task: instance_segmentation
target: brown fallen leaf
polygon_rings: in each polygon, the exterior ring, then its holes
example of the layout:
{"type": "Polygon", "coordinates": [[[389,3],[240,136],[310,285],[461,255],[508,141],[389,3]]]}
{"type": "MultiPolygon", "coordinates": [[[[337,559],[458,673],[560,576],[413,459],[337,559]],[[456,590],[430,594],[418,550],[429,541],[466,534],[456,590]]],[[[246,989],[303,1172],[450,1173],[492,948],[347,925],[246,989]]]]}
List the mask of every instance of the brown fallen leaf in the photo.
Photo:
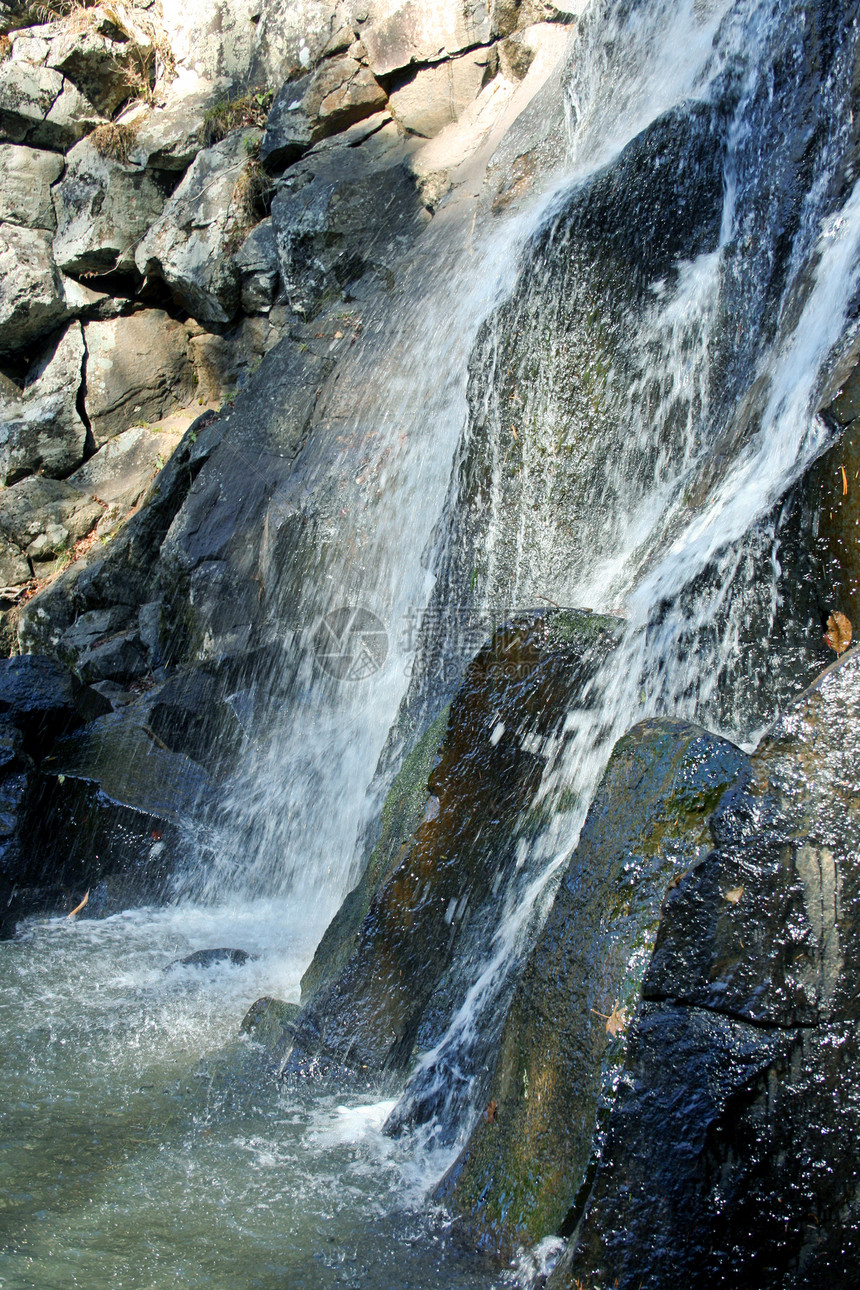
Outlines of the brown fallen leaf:
{"type": "Polygon", "coordinates": [[[824,637],[825,642],[839,655],[847,649],[851,642],[853,635],[852,624],[845,614],[837,611],[830,614],[826,624],[827,630],[824,637]]]}
{"type": "Polygon", "coordinates": [[[498,1105],[496,1100],[494,1099],[489,1102],[484,1113],[484,1117],[487,1123],[494,1123],[497,1118],[498,1105]]]}
{"type": "Polygon", "coordinates": [[[739,887],[731,889],[725,892],[725,899],[733,904],[739,903],[744,893],[744,885],[740,885],[739,887]]]}
{"type": "Polygon", "coordinates": [[[82,910],[87,905],[89,897],[89,890],[87,890],[86,894],[78,905],[68,914],[68,918],[71,919],[82,910]]]}
{"type": "Polygon", "coordinates": [[[841,468],[843,487],[843,495],[848,495],[848,484],[847,477],[844,465],[841,468]]]}
{"type": "Polygon", "coordinates": [[[614,1037],[627,1025],[627,1016],[626,1011],[616,1006],[611,1014],[606,1020],[606,1031],[610,1036],[614,1037]]]}

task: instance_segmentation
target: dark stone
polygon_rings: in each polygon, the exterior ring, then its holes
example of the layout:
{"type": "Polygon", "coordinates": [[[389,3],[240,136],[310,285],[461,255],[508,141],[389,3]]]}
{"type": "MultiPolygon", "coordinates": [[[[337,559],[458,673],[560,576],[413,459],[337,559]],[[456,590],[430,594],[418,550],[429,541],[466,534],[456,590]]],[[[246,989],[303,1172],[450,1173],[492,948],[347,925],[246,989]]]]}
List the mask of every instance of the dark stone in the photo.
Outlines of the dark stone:
{"type": "Polygon", "coordinates": [[[197,951],[168,965],[164,970],[182,966],[191,966],[205,969],[221,963],[228,963],[234,966],[244,966],[246,962],[254,957],[243,950],[234,948],[216,948],[197,951]]]}
{"type": "Polygon", "coordinates": [[[451,707],[447,730],[429,781],[431,796],[422,822],[371,901],[352,954],[336,977],[321,987],[302,1014],[288,1068],[296,1071],[319,1054],[358,1070],[403,1069],[410,1063],[424,1015],[450,964],[456,959],[472,923],[499,910],[506,895],[505,880],[515,873],[519,816],[530,804],[543,770],[543,758],[522,748],[527,734],[548,735],[577,703],[587,705],[581,694],[589,677],[615,646],[617,621],[574,611],[524,617],[500,629],[474,660],[451,707]]]}
{"type": "Polygon", "coordinates": [[[666,886],[701,859],[713,845],[707,822],[725,792],[748,782],[747,757],[734,746],[686,723],[657,719],[638,724],[616,744],[549,915],[519,982],[499,1041],[492,1083],[485,1096],[495,1113],[479,1120],[463,1153],[439,1187],[435,1196],[459,1215],[458,1229],[479,1245],[510,1254],[522,1243],[531,1244],[561,1227],[588,1175],[599,1116],[607,1105],[624,1056],[628,1021],[636,1011],[642,978],[657,931],[666,886]]]}
{"type": "Polygon", "coordinates": [[[857,1076],[860,960],[860,803],[857,789],[860,650],[830,668],[779,720],[749,761],[750,781],[725,797],[712,822],[718,846],[670,892],[623,1072],[591,1194],[566,1254],[549,1283],[560,1290],[591,1283],[618,1285],[621,1290],[684,1283],[697,1290],[733,1284],[781,1290],[853,1285],[860,1247],[860,1216],[853,1145],[860,1130],[860,1083],[857,1076]]]}
{"type": "Polygon", "coordinates": [[[149,711],[148,728],[171,751],[180,752],[211,769],[218,769],[235,757],[244,737],[242,729],[231,707],[222,701],[220,688],[214,677],[198,670],[172,676],[160,690],[149,711]]]}
{"type": "Polygon", "coordinates": [[[240,1028],[240,1033],[247,1034],[256,1041],[264,1045],[278,1055],[290,1041],[294,1033],[295,1025],[301,1010],[299,1005],[268,997],[264,997],[255,1001],[243,1019],[240,1028]]]}
{"type": "Polygon", "coordinates": [[[108,712],[109,708],[103,698],[82,685],[78,679],[55,659],[33,655],[22,655],[0,661],[0,714],[23,733],[25,749],[36,757],[41,754],[53,739],[79,725],[92,714],[108,712]]]}
{"type": "Polygon", "coordinates": [[[430,794],[429,779],[448,725],[449,711],[447,706],[419,740],[405,761],[386,798],[381,815],[381,832],[359,883],[348,895],[324,934],[301,981],[302,1003],[306,1004],[321,985],[333,978],[356,948],[362,925],[380,885],[389,877],[423,818],[430,794]]]}

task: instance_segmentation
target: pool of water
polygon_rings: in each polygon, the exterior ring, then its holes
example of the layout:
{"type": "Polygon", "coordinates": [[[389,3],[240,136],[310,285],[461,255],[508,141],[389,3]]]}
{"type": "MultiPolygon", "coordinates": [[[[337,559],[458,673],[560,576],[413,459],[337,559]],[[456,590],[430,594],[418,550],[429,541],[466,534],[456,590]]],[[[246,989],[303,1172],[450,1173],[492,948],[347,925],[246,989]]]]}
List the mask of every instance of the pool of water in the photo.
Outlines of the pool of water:
{"type": "Polygon", "coordinates": [[[425,1205],[426,1190],[446,1161],[419,1157],[408,1142],[393,1142],[380,1132],[396,1090],[284,1084],[264,1047],[238,1032],[247,1007],[262,994],[297,1001],[300,977],[314,949],[291,926],[290,910],[281,904],[260,904],[218,909],[195,907],[135,911],[101,921],[45,919],[28,922],[15,940],[0,944],[0,1104],[4,1121],[0,1149],[0,1285],[7,1287],[118,1287],[153,1290],[163,1287],[316,1290],[349,1286],[369,1290],[481,1290],[523,1284],[528,1275],[487,1265],[457,1249],[444,1218],[425,1205]],[[237,946],[256,956],[242,966],[164,967],[194,950],[237,946]]]}

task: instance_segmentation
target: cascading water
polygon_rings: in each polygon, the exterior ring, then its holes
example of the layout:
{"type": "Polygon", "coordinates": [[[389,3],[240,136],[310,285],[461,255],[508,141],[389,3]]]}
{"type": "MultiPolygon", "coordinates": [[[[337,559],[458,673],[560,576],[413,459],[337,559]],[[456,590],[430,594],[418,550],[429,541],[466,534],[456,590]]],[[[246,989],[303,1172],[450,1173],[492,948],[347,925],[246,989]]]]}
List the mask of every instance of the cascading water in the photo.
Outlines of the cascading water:
{"type": "MultiPolygon", "coordinates": [[[[321,405],[294,483],[269,500],[272,539],[313,494],[317,517],[270,589],[272,640],[287,639],[252,682],[251,749],[209,839],[216,859],[204,879],[206,902],[86,924],[35,923],[3,953],[10,1033],[2,1080],[10,1118],[5,1179],[18,1211],[0,1265],[9,1286],[86,1284],[292,1286],[490,1286],[493,1273],[455,1260],[407,1211],[463,1141],[482,1097],[481,1059],[501,1023],[505,992],[553,892],[613,743],[636,719],[656,713],[683,715],[747,741],[815,667],[801,629],[780,651],[784,680],[767,680],[767,653],[781,601],[782,500],[828,439],[817,413],[828,376],[851,341],[860,277],[860,201],[849,159],[858,19],[846,0],[827,13],[786,0],[607,0],[588,9],[572,52],[566,94],[571,156],[563,178],[523,216],[472,232],[472,209],[431,226],[399,306],[371,318],[321,405]],[[393,1104],[275,1085],[255,1050],[221,1049],[254,996],[296,997],[301,967],[355,875],[355,844],[379,801],[372,774],[407,687],[414,633],[402,629],[429,605],[421,656],[429,666],[452,649],[431,634],[455,619],[534,605],[541,598],[625,615],[623,640],[590,685],[590,706],[552,740],[540,797],[555,808],[539,834],[522,836],[499,927],[457,967],[456,1003],[445,1034],[416,1070],[405,1099],[422,1132],[394,1143],[377,1133],[393,1104]],[[358,604],[386,625],[389,654],[383,670],[347,683],[314,665],[312,634],[329,611],[358,604]],[[247,969],[161,971],[171,957],[229,938],[260,955],[247,969]],[[655,189],[684,199],[663,213],[639,199],[655,189]]],[[[442,702],[439,688],[417,671],[410,689],[413,710],[442,702]]],[[[441,691],[449,694],[466,660],[454,658],[441,691]]]]}
{"type": "MultiPolygon", "coordinates": [[[[786,587],[781,583],[779,502],[829,440],[819,416],[824,384],[854,333],[860,270],[860,192],[841,176],[851,116],[847,106],[858,24],[845,16],[850,37],[823,77],[820,91],[833,110],[827,122],[806,120],[808,86],[773,104],[774,63],[799,59],[812,20],[800,8],[752,4],[728,6],[659,5],[594,11],[597,50],[586,43],[581,66],[603,68],[590,100],[579,86],[571,90],[576,179],[526,253],[519,287],[486,328],[473,374],[471,435],[463,451],[441,598],[463,605],[466,568],[479,559],[485,604],[529,605],[539,596],[625,615],[622,642],[587,688],[588,703],[543,750],[549,761],[537,799],[550,803],[573,790],[575,810],[557,811],[537,838],[524,838],[490,950],[470,945],[456,1009],[444,1037],[421,1058],[390,1127],[425,1121],[418,1137],[438,1168],[453,1156],[432,1151],[441,1141],[458,1151],[487,1099],[488,1063],[504,1019],[510,982],[544,915],[613,746],[635,721],[659,714],[687,718],[752,746],[783,700],[810,682],[822,663],[815,615],[775,628],[786,587]],[[582,351],[577,373],[592,406],[570,399],[560,379],[588,325],[594,278],[606,286],[606,267],[582,260],[582,243],[588,244],[588,186],[637,133],[672,109],[671,132],[682,130],[699,103],[717,112],[726,141],[714,243],[649,280],[648,235],[629,272],[646,272],[644,292],[619,308],[591,357],[582,351]],[[793,244],[779,271],[763,262],[764,225],[779,188],[775,140],[795,133],[807,142],[810,182],[792,213],[793,244]],[[477,439],[491,462],[479,509],[456,510],[464,494],[474,496],[477,439]],[[582,295],[584,308],[557,309],[558,292],[582,295]],[[608,89],[620,111],[607,131],[608,89]],[[558,491],[580,502],[572,512],[558,504],[558,491]],[[779,676],[768,669],[768,651],[778,648],[779,676]],[[517,396],[525,371],[531,378],[528,401],[517,396]],[[582,268],[584,283],[570,274],[570,263],[582,268]],[[559,449],[574,444],[573,463],[559,449]],[[504,473],[513,450],[517,469],[504,473]],[[535,350],[550,369],[536,367],[535,350]]],[[[649,214],[634,198],[619,219],[630,223],[649,214]]]]}

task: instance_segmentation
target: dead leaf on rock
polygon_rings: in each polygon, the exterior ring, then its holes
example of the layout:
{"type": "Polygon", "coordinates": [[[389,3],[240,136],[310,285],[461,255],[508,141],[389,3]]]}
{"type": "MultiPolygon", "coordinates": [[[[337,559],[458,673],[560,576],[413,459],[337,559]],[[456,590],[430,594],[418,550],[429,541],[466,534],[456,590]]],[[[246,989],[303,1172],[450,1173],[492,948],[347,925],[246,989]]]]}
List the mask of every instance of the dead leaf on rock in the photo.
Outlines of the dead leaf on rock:
{"type": "Polygon", "coordinates": [[[852,624],[847,616],[837,611],[830,614],[827,620],[827,630],[824,637],[827,644],[839,655],[847,649],[851,642],[853,634],[852,624]]]}
{"type": "Polygon", "coordinates": [[[494,1099],[490,1101],[485,1110],[484,1115],[485,1120],[489,1123],[494,1123],[497,1118],[498,1105],[496,1100],[494,1099]]]}
{"type": "Polygon", "coordinates": [[[623,1030],[627,1023],[627,1016],[626,1011],[616,1006],[606,1021],[606,1031],[610,1036],[615,1037],[619,1032],[623,1030]]]}
{"type": "Polygon", "coordinates": [[[725,899],[733,904],[739,903],[744,893],[744,885],[739,885],[741,886],[729,890],[725,892],[725,899]]]}

